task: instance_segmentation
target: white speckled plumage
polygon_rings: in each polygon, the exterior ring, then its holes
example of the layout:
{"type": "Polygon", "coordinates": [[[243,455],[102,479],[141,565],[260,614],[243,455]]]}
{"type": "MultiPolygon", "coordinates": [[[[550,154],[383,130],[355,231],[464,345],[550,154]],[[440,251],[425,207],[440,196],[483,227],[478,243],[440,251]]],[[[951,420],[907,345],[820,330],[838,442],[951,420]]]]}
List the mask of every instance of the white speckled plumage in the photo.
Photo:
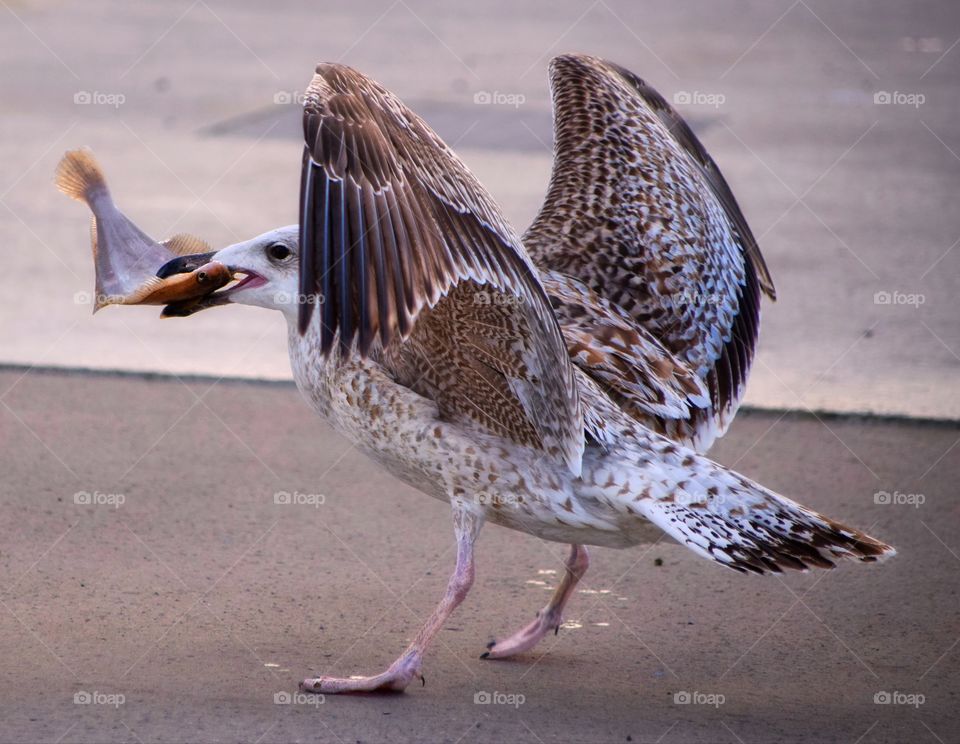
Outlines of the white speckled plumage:
{"type": "Polygon", "coordinates": [[[561,587],[533,624],[489,648],[492,659],[523,652],[559,623],[564,604],[588,564],[584,544],[624,548],[669,535],[698,554],[732,569],[760,573],[833,566],[838,557],[872,561],[894,554],[892,548],[773,492],[701,455],[736,411],[751,362],[759,325],[760,292],[774,293],[759,249],[719,170],[678,115],[652,89],[626,70],[592,57],[563,56],[551,63],[557,134],[556,162],[544,207],[521,241],[464,163],[400,100],[364,75],[343,65],[321,64],[306,95],[299,241],[293,226],[223,250],[215,258],[264,278],[263,284],[232,294],[232,301],[278,307],[288,319],[290,356],[297,385],[311,405],[358,448],[408,484],[452,505],[458,549],[457,566],[443,600],[404,654],[384,673],[363,679],[320,677],[304,680],[304,689],[326,692],[402,689],[421,673],[423,649],[468,590],[473,574],[472,544],[484,520],[573,546],[561,587]],[[279,240],[299,256],[297,286],[290,260],[257,262],[279,240]],[[297,307],[270,301],[267,287],[300,293],[297,307]],[[690,301],[695,293],[715,301],[690,301]]]}

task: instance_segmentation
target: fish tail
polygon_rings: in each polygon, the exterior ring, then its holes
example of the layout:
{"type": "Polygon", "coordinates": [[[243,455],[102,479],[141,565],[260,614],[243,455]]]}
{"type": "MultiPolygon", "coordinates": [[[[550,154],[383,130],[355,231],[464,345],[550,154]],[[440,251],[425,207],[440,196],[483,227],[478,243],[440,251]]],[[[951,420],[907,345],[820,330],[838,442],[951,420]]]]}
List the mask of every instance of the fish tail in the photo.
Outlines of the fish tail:
{"type": "Polygon", "coordinates": [[[55,183],[60,191],[70,197],[91,204],[94,198],[100,193],[109,194],[104,176],[90,149],[80,149],[66,152],[57,167],[55,183]]]}

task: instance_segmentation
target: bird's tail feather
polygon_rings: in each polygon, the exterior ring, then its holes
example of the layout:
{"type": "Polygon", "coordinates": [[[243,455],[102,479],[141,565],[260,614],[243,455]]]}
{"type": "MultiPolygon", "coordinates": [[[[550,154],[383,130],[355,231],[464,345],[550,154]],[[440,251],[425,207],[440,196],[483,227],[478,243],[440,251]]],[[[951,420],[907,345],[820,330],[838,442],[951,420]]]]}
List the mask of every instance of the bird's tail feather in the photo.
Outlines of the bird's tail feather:
{"type": "Polygon", "coordinates": [[[741,572],[780,573],[785,568],[804,570],[811,567],[832,568],[838,559],[847,558],[867,562],[883,560],[896,554],[894,548],[860,531],[830,519],[704,457],[654,434],[640,434],[649,440],[640,448],[631,443],[626,447],[634,452],[627,480],[618,490],[619,503],[633,514],[640,514],[701,556],[741,572]],[[651,457],[651,448],[659,453],[651,457]]]}
{"type": "Polygon", "coordinates": [[[760,573],[781,573],[783,568],[805,570],[811,567],[832,568],[840,558],[850,558],[865,562],[883,560],[896,554],[892,547],[855,529],[843,525],[781,496],[767,492],[757,501],[757,493],[747,495],[728,492],[716,500],[732,497],[732,506],[699,501],[684,504],[666,500],[648,502],[641,510],[647,518],[698,554],[738,571],[760,573]]]}

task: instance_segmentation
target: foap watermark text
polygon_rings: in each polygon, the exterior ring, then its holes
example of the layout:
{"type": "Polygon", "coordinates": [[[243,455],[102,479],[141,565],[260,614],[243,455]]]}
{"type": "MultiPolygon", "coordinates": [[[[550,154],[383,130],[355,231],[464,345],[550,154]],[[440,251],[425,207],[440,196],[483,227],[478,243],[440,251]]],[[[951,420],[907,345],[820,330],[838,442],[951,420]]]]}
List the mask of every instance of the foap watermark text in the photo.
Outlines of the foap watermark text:
{"type": "Polygon", "coordinates": [[[498,691],[477,691],[474,696],[474,703],[480,705],[505,705],[517,708],[525,703],[526,698],[523,694],[517,693],[509,693],[498,691]]]}
{"type": "Polygon", "coordinates": [[[316,693],[306,694],[302,692],[297,692],[279,691],[274,693],[273,700],[275,705],[311,705],[315,707],[322,705],[325,701],[324,695],[316,693]]]}
{"type": "Polygon", "coordinates": [[[925,95],[921,93],[910,93],[898,91],[878,91],[874,93],[874,104],[879,105],[902,105],[911,106],[918,108],[925,103],[926,99],[925,95]]]}
{"type": "Polygon", "coordinates": [[[324,504],[326,499],[325,494],[319,493],[304,493],[297,491],[292,492],[286,491],[279,491],[274,493],[274,504],[279,505],[310,506],[316,508],[324,504]]]}
{"type": "Polygon", "coordinates": [[[124,94],[120,93],[81,90],[76,92],[73,97],[74,104],[79,105],[91,105],[112,106],[117,109],[124,104],[126,99],[124,94]]]}
{"type": "Polygon", "coordinates": [[[526,99],[525,95],[518,93],[509,93],[498,91],[479,91],[473,95],[473,104],[482,105],[502,105],[511,106],[518,108],[525,103],[526,99]]]}
{"type": "Polygon", "coordinates": [[[882,490],[874,493],[874,503],[880,505],[903,505],[912,506],[917,509],[924,504],[926,500],[925,494],[919,493],[904,493],[896,490],[892,492],[882,490]]]}
{"type": "Polygon", "coordinates": [[[677,91],[673,96],[673,103],[676,105],[688,105],[711,106],[717,109],[724,104],[726,100],[725,95],[720,93],[698,91],[677,91]]]}
{"type": "Polygon", "coordinates": [[[924,294],[916,293],[906,293],[898,291],[888,291],[882,290],[875,292],[873,300],[875,305],[904,305],[916,308],[926,303],[926,298],[924,294]]]}
{"type": "Polygon", "coordinates": [[[74,504],[82,506],[106,506],[114,508],[118,508],[124,504],[126,500],[125,494],[119,493],[106,493],[99,491],[78,491],[73,496],[74,504]]]}
{"type": "Polygon", "coordinates": [[[725,695],[717,693],[707,693],[699,691],[678,691],[674,693],[674,704],[679,705],[707,705],[717,708],[725,703],[725,695]]]}
{"type": "Polygon", "coordinates": [[[99,691],[81,691],[74,692],[73,701],[75,705],[105,705],[117,708],[125,703],[125,696],[120,693],[106,693],[99,691]]]}
{"type": "Polygon", "coordinates": [[[905,705],[917,708],[925,703],[926,699],[924,694],[918,693],[907,693],[900,691],[879,691],[875,693],[873,700],[874,704],[883,705],[905,705]]]}

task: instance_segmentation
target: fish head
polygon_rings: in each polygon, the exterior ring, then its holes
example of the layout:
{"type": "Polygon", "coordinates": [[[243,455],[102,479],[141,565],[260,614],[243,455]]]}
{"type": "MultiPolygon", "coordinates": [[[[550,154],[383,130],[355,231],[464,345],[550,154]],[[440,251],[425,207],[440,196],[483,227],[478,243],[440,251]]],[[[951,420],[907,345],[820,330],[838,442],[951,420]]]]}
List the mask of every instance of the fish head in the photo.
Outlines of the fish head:
{"type": "Polygon", "coordinates": [[[210,283],[210,291],[202,297],[169,303],[162,313],[164,317],[187,316],[207,308],[233,303],[250,305],[282,311],[289,320],[296,320],[299,293],[299,225],[292,225],[272,230],[249,240],[234,244],[213,253],[179,256],[165,263],[156,274],[168,282],[178,275],[195,274],[205,267],[225,266],[236,282],[224,288],[215,281],[210,283]]]}

